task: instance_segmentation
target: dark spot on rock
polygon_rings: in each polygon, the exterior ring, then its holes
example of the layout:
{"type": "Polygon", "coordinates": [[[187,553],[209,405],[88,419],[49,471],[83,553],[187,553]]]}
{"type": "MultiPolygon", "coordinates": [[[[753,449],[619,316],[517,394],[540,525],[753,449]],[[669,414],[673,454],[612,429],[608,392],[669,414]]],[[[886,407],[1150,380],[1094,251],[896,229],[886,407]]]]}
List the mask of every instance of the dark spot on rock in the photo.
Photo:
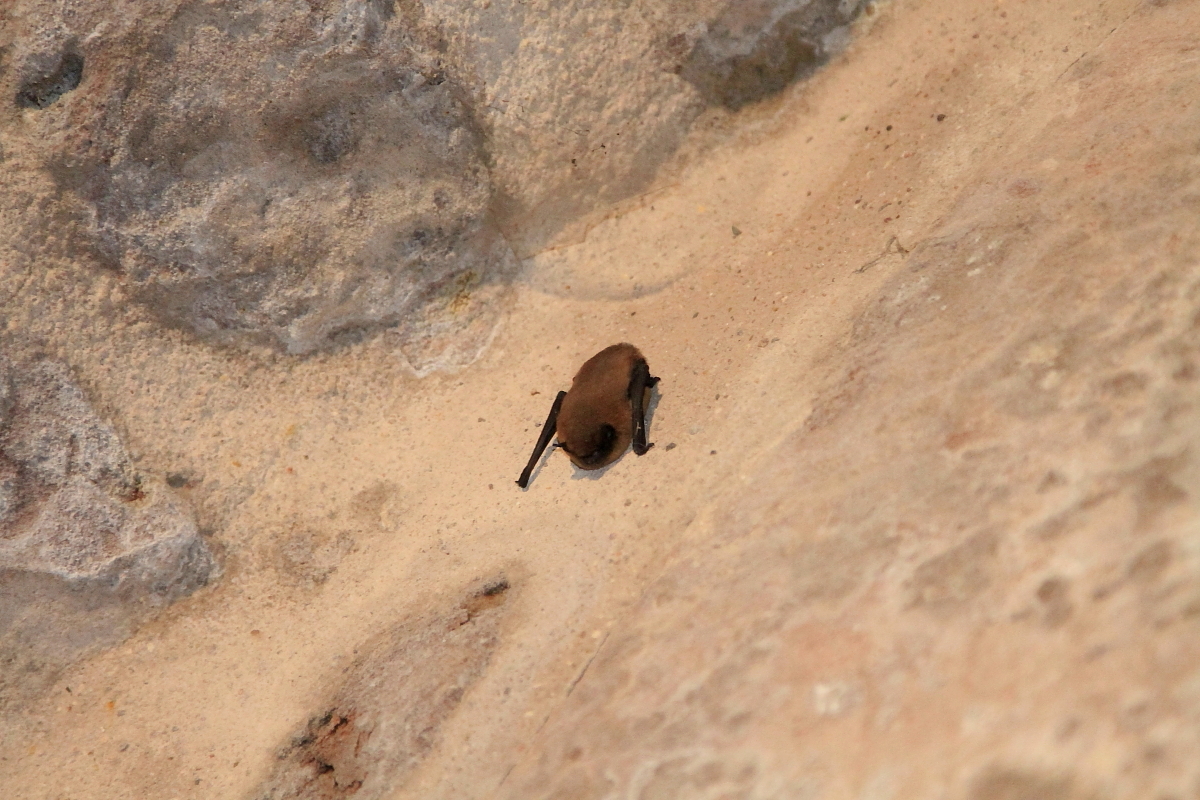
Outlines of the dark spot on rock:
{"type": "Polygon", "coordinates": [[[992,570],[999,544],[998,538],[994,533],[984,532],[973,536],[957,546],[922,563],[916,570],[910,585],[911,596],[910,605],[937,608],[951,608],[962,604],[974,597],[991,584],[992,570]]]}
{"type": "Polygon", "coordinates": [[[177,473],[171,473],[166,476],[166,482],[169,487],[177,489],[185,487],[188,482],[188,478],[184,475],[177,473]]]}
{"type": "Polygon", "coordinates": [[[372,0],[369,4],[384,21],[391,19],[395,12],[395,0],[372,0]]]}
{"type": "Polygon", "coordinates": [[[343,158],[356,148],[358,137],[354,124],[353,113],[345,109],[331,108],[310,120],[306,125],[303,135],[308,153],[313,160],[321,164],[331,164],[343,158]]]}
{"type": "Polygon", "coordinates": [[[472,621],[476,616],[485,611],[503,605],[506,599],[505,595],[511,586],[506,578],[500,578],[489,582],[480,590],[466,601],[462,607],[467,616],[465,620],[459,620],[459,623],[472,621]]]}
{"type": "Polygon", "coordinates": [[[1040,191],[1040,187],[1032,180],[1022,178],[1012,181],[1008,188],[1008,192],[1015,197],[1025,198],[1030,197],[1036,194],[1040,191]]]}
{"type": "Polygon", "coordinates": [[[84,60],[78,53],[68,52],[63,54],[53,69],[22,84],[16,95],[15,101],[17,106],[25,108],[45,108],[57,101],[61,96],[77,88],[82,80],[84,60]]]}
{"type": "Polygon", "coordinates": [[[501,594],[509,589],[510,585],[506,579],[500,579],[500,580],[486,586],[480,594],[484,596],[491,597],[501,594]]]}
{"type": "Polygon", "coordinates": [[[1067,479],[1060,473],[1054,470],[1050,470],[1044,476],[1037,489],[1038,493],[1042,493],[1059,488],[1067,484],[1067,479]]]}
{"type": "Polygon", "coordinates": [[[142,488],[140,480],[136,480],[123,488],[120,495],[121,499],[130,503],[139,501],[145,498],[145,494],[142,488]]]}
{"type": "Polygon", "coordinates": [[[1185,456],[1155,458],[1130,473],[1127,479],[1133,484],[1134,496],[1138,511],[1138,526],[1144,530],[1161,514],[1168,509],[1189,499],[1189,493],[1172,479],[1177,471],[1181,470],[1186,462],[1185,456]]]}
{"type": "Polygon", "coordinates": [[[1066,579],[1059,577],[1051,577],[1042,582],[1036,593],[1038,600],[1043,604],[1043,622],[1049,627],[1053,628],[1062,625],[1071,615],[1073,607],[1069,599],[1069,583],[1066,579]]]}
{"type": "Polygon", "coordinates": [[[1190,602],[1184,607],[1181,613],[1182,618],[1188,620],[1194,619],[1200,616],[1200,599],[1197,599],[1190,602]]]}
{"type": "MultiPolygon", "coordinates": [[[[734,110],[777,94],[797,80],[810,74],[830,57],[825,42],[833,40],[829,34],[849,23],[859,10],[857,3],[847,6],[834,0],[815,0],[815,2],[766,4],[733,3],[708,27],[676,72],[695,87],[706,101],[734,110]]],[[[673,37],[668,44],[669,48],[686,46],[686,38],[673,37]]]]}
{"type": "Polygon", "coordinates": [[[1037,591],[1038,599],[1044,602],[1051,602],[1054,598],[1062,596],[1064,592],[1064,583],[1061,579],[1051,578],[1043,582],[1039,587],[1037,591]]]}
{"type": "Polygon", "coordinates": [[[1069,800],[1072,795],[1072,781],[1070,777],[1045,776],[1030,772],[1011,769],[993,768],[988,770],[975,781],[968,796],[972,800],[1069,800]]]}
{"type": "Polygon", "coordinates": [[[1117,397],[1126,397],[1137,393],[1145,389],[1149,382],[1148,376],[1139,373],[1126,371],[1106,380],[1102,384],[1102,391],[1117,397]]]}
{"type": "Polygon", "coordinates": [[[1128,572],[1129,577],[1135,580],[1144,582],[1154,580],[1168,567],[1172,559],[1171,544],[1168,540],[1160,540],[1143,549],[1133,560],[1129,565],[1128,572]]]}
{"type": "Polygon", "coordinates": [[[334,533],[320,529],[298,526],[274,540],[271,550],[272,565],[281,578],[297,588],[312,591],[324,584],[337,570],[343,558],[355,549],[355,541],[348,532],[334,533]]]}
{"type": "Polygon", "coordinates": [[[946,115],[944,114],[938,114],[935,119],[939,122],[943,121],[946,117],[946,115]]]}

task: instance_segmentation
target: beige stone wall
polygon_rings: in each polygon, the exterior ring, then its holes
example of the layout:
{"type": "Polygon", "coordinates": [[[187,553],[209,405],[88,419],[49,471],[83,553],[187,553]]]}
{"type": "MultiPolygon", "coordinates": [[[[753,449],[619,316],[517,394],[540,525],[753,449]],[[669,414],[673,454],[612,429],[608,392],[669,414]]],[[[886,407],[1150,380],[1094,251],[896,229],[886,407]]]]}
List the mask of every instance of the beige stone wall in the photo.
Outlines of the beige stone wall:
{"type": "Polygon", "coordinates": [[[0,772],[16,797],[771,798],[1192,798],[1200,791],[1197,491],[1197,317],[1200,307],[1200,3],[899,0],[863,17],[851,47],[806,83],[728,114],[732,135],[716,144],[698,129],[681,145],[688,161],[563,246],[527,257],[498,330],[473,365],[417,378],[390,333],[302,360],[212,347],[158,323],[129,299],[119,275],[94,269],[12,128],[3,140],[10,180],[42,209],[38,262],[16,258],[27,244],[9,237],[0,284],[5,331],[68,363],[100,415],[113,421],[135,470],[173,475],[223,566],[222,580],[180,601],[118,646],[62,672],[36,700],[9,714],[0,741],[0,772]],[[637,343],[662,381],[649,429],[656,448],[597,473],[578,473],[552,453],[524,493],[513,484],[553,397],[587,356],[622,339],[637,343]]]}

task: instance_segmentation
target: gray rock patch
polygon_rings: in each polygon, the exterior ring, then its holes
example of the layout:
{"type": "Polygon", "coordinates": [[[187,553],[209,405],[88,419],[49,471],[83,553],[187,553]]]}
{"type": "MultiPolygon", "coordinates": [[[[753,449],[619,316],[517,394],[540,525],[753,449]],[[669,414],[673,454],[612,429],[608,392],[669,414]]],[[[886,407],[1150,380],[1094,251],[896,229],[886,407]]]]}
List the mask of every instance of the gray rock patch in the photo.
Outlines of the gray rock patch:
{"type": "Polygon", "coordinates": [[[119,641],[157,610],[206,584],[217,572],[217,564],[199,532],[189,505],[170,489],[135,473],[113,427],[98,415],[63,364],[46,360],[13,366],[0,355],[0,610],[0,707],[33,696],[71,662],[93,650],[119,641]]]}

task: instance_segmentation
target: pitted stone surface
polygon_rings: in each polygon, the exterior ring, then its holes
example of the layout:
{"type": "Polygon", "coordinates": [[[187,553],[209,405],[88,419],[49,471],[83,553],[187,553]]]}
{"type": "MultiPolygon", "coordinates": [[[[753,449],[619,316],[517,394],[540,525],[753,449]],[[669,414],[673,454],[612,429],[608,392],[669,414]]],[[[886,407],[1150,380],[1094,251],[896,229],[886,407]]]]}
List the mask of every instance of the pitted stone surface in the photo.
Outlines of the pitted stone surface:
{"type": "Polygon", "coordinates": [[[293,3],[238,7],[182,4],[173,17],[102,50],[78,112],[84,118],[53,170],[63,186],[77,192],[90,208],[92,230],[131,288],[160,318],[216,342],[269,345],[300,355],[381,328],[398,329],[413,348],[429,333],[413,322],[432,305],[450,317],[479,309],[470,292],[505,279],[513,266],[508,248],[486,219],[491,188],[479,130],[455,77],[442,66],[412,15],[394,14],[388,4],[362,3],[321,10],[293,3]]]}
{"type": "MultiPolygon", "coordinates": [[[[734,113],[708,102],[678,71],[700,40],[674,4],[601,6],[474,0],[442,32],[450,65],[478,39],[500,75],[454,76],[526,126],[480,125],[498,157],[487,169],[510,221],[554,193],[544,165],[581,171],[572,204],[607,203],[636,152],[648,156],[686,98],[705,126],[734,122],[739,135],[586,234],[556,285],[522,283],[495,344],[470,368],[420,381],[379,338],[302,360],[214,347],[159,325],[72,235],[74,195],[54,196],[41,164],[103,73],[104,30],[83,26],[74,44],[86,59],[81,85],[42,108],[8,104],[0,129],[12,191],[0,194],[0,216],[22,234],[0,239],[0,312],[4,334],[70,363],[74,382],[120,433],[146,497],[124,500],[101,484],[121,463],[95,436],[86,459],[47,459],[39,468],[59,516],[105,496],[91,553],[119,543],[123,516],[161,498],[187,498],[227,560],[225,579],[175,605],[122,641],[45,679],[23,605],[1,602],[6,680],[44,680],[0,731],[0,768],[20,794],[93,800],[118,797],[673,798],[1184,800],[1200,785],[1198,544],[1200,323],[1197,3],[1130,0],[910,0],[877,6],[849,49],[804,84],[734,113]],[[644,348],[663,384],[650,429],[656,448],[586,476],[551,458],[528,493],[513,485],[555,392],[598,346],[627,339],[644,348]],[[443,593],[502,573],[513,583],[504,610],[482,607],[487,592],[443,593]],[[620,62],[629,93],[604,66],[620,62]],[[596,291],[573,295],[590,269],[596,291]]],[[[64,578],[44,571],[5,575],[2,591],[55,597],[44,627],[78,648],[101,622],[122,631],[121,607],[88,591],[50,593],[64,578]]],[[[335,114],[319,115],[320,146],[292,145],[295,158],[336,169],[364,145],[335,114]]],[[[0,35],[94,14],[136,19],[135,6],[28,0],[47,13],[16,18],[0,35]]],[[[32,38],[5,52],[6,97],[55,59],[27,71],[22,47],[64,53],[73,43],[32,38]]],[[[0,463],[0,494],[23,525],[25,471],[0,463]]],[[[17,367],[0,387],[0,416],[21,416],[17,367]]],[[[727,13],[723,1],[702,8],[706,26],[727,13]]],[[[302,15],[343,7],[312,2],[302,15]]]]}
{"type": "MultiPolygon", "coordinates": [[[[645,190],[710,103],[734,108],[776,94],[842,47],[861,2],[763,0],[740,12],[738,3],[570,3],[422,4],[389,0],[228,4],[189,0],[136,10],[81,8],[45,19],[31,12],[11,47],[17,109],[44,117],[43,158],[59,189],[83,203],[70,231],[122,276],[126,289],[161,321],[211,342],[309,355],[387,331],[419,374],[470,363],[490,339],[522,259],[560,241],[574,240],[612,204],[645,190]]],[[[25,250],[46,234],[37,219],[25,250]]]]}
{"type": "Polygon", "coordinates": [[[6,666],[0,688],[0,704],[19,699],[55,677],[60,669],[88,651],[118,641],[155,610],[203,586],[215,575],[216,563],[199,533],[190,506],[164,485],[135,473],[113,427],[96,413],[64,364],[44,359],[15,364],[0,360],[0,411],[0,561],[0,658],[6,666]]]}

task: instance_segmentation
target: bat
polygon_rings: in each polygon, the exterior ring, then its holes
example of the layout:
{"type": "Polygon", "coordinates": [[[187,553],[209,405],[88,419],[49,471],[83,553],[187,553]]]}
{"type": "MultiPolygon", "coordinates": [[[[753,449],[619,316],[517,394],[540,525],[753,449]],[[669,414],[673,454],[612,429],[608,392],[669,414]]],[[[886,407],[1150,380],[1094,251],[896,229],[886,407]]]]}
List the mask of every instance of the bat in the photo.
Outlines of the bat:
{"type": "Polygon", "coordinates": [[[560,391],[555,399],[529,461],[516,484],[526,489],[532,472],[552,438],[557,435],[556,447],[560,447],[577,467],[586,470],[600,469],[618,459],[630,445],[638,456],[645,454],[654,444],[647,442],[645,411],[649,390],[661,380],[650,375],[647,361],[637,348],[626,342],[606,348],[585,362],[575,376],[569,391],[560,391]]]}

